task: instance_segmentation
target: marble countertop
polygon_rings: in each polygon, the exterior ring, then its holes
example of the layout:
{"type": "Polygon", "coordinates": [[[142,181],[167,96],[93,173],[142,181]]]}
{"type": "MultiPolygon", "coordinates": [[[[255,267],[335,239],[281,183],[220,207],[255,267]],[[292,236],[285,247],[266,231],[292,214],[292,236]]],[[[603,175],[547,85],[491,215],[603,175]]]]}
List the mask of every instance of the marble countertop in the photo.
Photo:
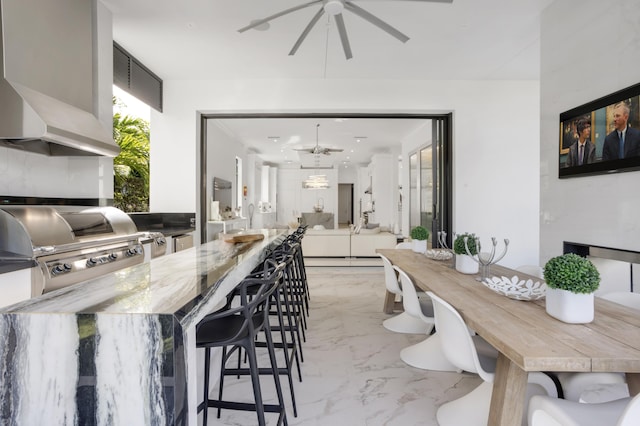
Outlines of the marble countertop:
{"type": "Polygon", "coordinates": [[[278,230],[262,230],[265,239],[257,242],[238,244],[226,243],[221,240],[212,241],[203,245],[154,259],[150,262],[123,269],[89,281],[71,286],[1,309],[0,313],[71,313],[143,314],[156,315],[167,314],[182,318],[192,315],[202,299],[210,299],[217,288],[226,282],[226,287],[233,288],[258,262],[265,248],[282,240],[288,231],[278,230]]]}

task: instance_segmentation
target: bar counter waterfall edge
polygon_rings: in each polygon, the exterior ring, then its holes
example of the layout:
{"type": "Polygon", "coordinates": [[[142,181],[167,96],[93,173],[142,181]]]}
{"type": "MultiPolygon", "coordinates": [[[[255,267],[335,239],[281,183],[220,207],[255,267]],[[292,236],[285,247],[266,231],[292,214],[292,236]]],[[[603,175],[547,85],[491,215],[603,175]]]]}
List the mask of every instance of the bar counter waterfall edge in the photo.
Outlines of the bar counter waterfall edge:
{"type": "Polygon", "coordinates": [[[39,297],[0,309],[0,424],[7,425],[165,425],[195,425],[197,419],[198,389],[198,368],[195,341],[195,327],[202,318],[216,308],[242,279],[264,260],[266,251],[283,240],[288,230],[260,230],[266,238],[254,243],[232,244],[219,240],[111,273],[96,279],[51,292],[39,297]]]}

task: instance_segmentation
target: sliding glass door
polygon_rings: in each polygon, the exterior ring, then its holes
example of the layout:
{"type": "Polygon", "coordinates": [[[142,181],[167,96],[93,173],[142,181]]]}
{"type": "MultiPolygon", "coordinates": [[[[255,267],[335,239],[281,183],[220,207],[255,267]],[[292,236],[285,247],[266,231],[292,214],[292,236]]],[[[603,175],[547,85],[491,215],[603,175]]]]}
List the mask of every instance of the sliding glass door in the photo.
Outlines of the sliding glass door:
{"type": "Polygon", "coordinates": [[[437,233],[441,231],[447,231],[447,244],[451,245],[452,201],[452,189],[451,138],[450,134],[451,122],[451,114],[443,117],[432,118],[431,140],[409,156],[410,192],[410,228],[420,225],[428,229],[433,237],[431,242],[434,247],[438,246],[437,233]]]}

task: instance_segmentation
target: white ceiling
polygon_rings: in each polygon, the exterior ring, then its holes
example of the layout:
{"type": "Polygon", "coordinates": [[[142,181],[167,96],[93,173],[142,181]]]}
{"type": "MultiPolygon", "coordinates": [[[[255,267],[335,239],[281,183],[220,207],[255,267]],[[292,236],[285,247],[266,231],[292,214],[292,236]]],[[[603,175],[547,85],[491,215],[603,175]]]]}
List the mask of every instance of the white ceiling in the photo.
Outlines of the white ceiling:
{"type": "Polygon", "coordinates": [[[401,142],[424,126],[430,125],[430,120],[423,119],[351,118],[346,119],[326,118],[250,118],[248,119],[217,119],[215,123],[258,153],[265,162],[274,164],[299,163],[307,167],[317,166],[324,167],[332,166],[339,167],[348,167],[368,164],[375,153],[389,153],[399,155],[401,142]],[[318,145],[323,148],[340,148],[343,152],[333,152],[329,155],[316,155],[295,149],[313,148],[316,144],[316,129],[318,137],[318,145]]]}
{"type": "MultiPolygon", "coordinates": [[[[164,80],[231,79],[312,79],[535,80],[539,78],[540,12],[554,0],[453,0],[452,4],[415,0],[352,0],[356,4],[409,36],[410,40],[404,44],[370,23],[347,11],[343,15],[354,58],[346,61],[334,21],[325,14],[313,29],[294,56],[288,56],[289,51],[320,5],[314,5],[273,20],[266,31],[250,30],[240,34],[237,30],[253,21],[304,3],[310,0],[133,0],[101,0],[113,12],[113,39],[164,80]]],[[[320,122],[319,145],[344,148],[344,153],[331,155],[341,162],[350,153],[352,163],[360,163],[373,152],[397,150],[393,147],[425,121],[349,120],[338,124],[333,120],[281,119],[251,119],[220,123],[269,162],[284,162],[284,154],[296,154],[289,147],[312,147],[315,143],[315,123],[320,122]],[[369,136],[366,140],[372,151],[365,154],[361,145],[353,145],[354,136],[369,136]],[[281,136],[279,145],[267,139],[268,136],[281,136]]]]}

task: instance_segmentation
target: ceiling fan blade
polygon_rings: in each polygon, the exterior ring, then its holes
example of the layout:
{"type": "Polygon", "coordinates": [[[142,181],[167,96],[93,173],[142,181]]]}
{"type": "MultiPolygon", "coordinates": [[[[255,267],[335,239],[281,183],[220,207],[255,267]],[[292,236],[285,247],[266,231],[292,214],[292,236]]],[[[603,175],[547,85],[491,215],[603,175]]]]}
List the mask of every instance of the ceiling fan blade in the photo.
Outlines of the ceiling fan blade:
{"type": "MultiPolygon", "coordinates": [[[[441,3],[453,3],[453,0],[383,0],[385,1],[398,2],[407,1],[422,2],[441,3]]],[[[375,0],[369,0],[370,2],[375,0]]]]}
{"type": "Polygon", "coordinates": [[[352,58],[352,53],[348,38],[344,21],[342,14],[341,13],[334,16],[338,30],[345,55],[347,60],[352,58]]]}
{"type": "Polygon", "coordinates": [[[309,7],[315,4],[322,3],[322,0],[314,0],[307,3],[302,4],[282,11],[275,14],[262,19],[258,20],[254,22],[249,25],[239,29],[238,32],[242,33],[250,29],[254,28],[270,21],[277,18],[296,11],[302,9],[309,7]]]}
{"type": "Polygon", "coordinates": [[[344,150],[345,149],[333,148],[326,148],[326,151],[333,152],[343,152],[344,150]]]}
{"type": "Polygon", "coordinates": [[[383,21],[374,15],[349,1],[345,1],[345,7],[353,13],[359,16],[363,19],[378,27],[392,36],[404,43],[409,40],[409,37],[387,23],[383,21]]]}
{"type": "Polygon", "coordinates": [[[295,54],[302,43],[323,14],[325,13],[324,8],[320,8],[303,31],[298,39],[289,53],[290,56],[295,54]]]}

